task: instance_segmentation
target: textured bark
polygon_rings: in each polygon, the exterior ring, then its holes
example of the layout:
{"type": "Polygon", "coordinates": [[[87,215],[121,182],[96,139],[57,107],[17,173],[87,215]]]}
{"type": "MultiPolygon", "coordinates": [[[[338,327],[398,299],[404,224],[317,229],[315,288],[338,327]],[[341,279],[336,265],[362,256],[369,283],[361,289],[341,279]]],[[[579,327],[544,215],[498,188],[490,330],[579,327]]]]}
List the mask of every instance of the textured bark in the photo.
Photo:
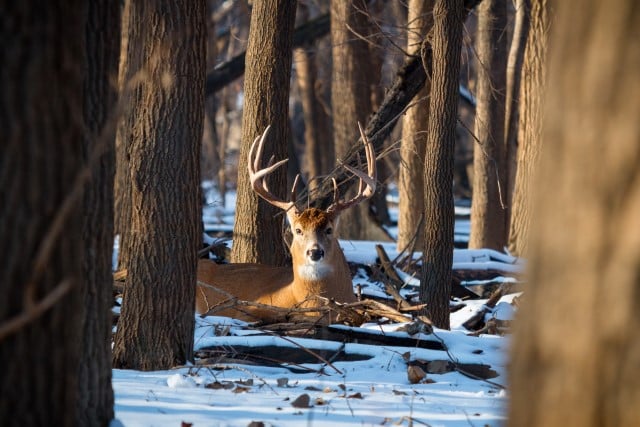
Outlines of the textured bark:
{"type": "MultiPolygon", "coordinates": [[[[366,8],[363,0],[333,0],[331,4],[331,36],[333,61],[332,78],[332,107],[334,138],[336,155],[340,160],[345,159],[352,145],[359,144],[358,121],[364,125],[372,110],[370,81],[367,75],[370,63],[367,59],[369,48],[366,42],[353,33],[367,34],[367,17],[363,12],[366,8]]],[[[342,213],[340,234],[341,238],[354,239],[390,240],[372,220],[369,215],[369,202],[364,202],[342,213]]],[[[353,191],[344,191],[349,187],[341,186],[343,197],[352,197],[353,191]]]]}
{"type": "Polygon", "coordinates": [[[83,253],[81,212],[83,187],[81,179],[83,134],[82,98],[83,88],[85,3],[77,1],[52,1],[43,3],[26,1],[22,2],[4,2],[0,22],[0,125],[2,131],[0,150],[0,260],[0,363],[2,367],[0,378],[0,422],[7,426],[77,426],[78,370],[82,342],[83,292],[82,267],[83,253]],[[36,309],[47,297],[52,297],[52,304],[41,312],[24,317],[28,320],[8,330],[11,321],[32,308],[36,309]]]}
{"type": "MultiPolygon", "coordinates": [[[[207,75],[206,86],[206,96],[210,96],[219,91],[241,76],[245,72],[246,58],[246,51],[237,55],[230,60],[216,67],[212,72],[207,75]]],[[[330,29],[330,19],[328,14],[317,17],[313,20],[306,23],[295,29],[292,37],[291,47],[300,47],[305,45],[328,34],[330,29]]]]}
{"type": "Polygon", "coordinates": [[[506,187],[505,192],[506,204],[508,206],[506,222],[510,225],[511,210],[517,163],[517,152],[518,142],[517,138],[520,98],[520,89],[525,47],[529,28],[530,0],[515,0],[516,13],[514,27],[507,65],[507,76],[505,106],[505,133],[506,155],[506,187]]]}
{"type": "MultiPolygon", "coordinates": [[[[417,93],[414,106],[407,109],[402,124],[402,139],[400,149],[400,162],[398,182],[399,194],[399,210],[397,248],[401,250],[411,243],[417,248],[423,248],[423,233],[420,225],[423,221],[424,211],[424,183],[423,172],[429,108],[430,81],[427,81],[422,89],[417,93]]],[[[408,6],[408,28],[407,43],[408,51],[416,51],[433,26],[433,1],[410,0],[408,6]]]]}
{"type": "MultiPolygon", "coordinates": [[[[277,159],[286,159],[289,136],[288,105],[292,57],[292,36],[295,20],[296,2],[292,0],[281,1],[273,0],[256,0],[253,5],[246,61],[245,86],[245,99],[242,124],[242,143],[240,152],[236,210],[234,229],[234,241],[231,258],[232,262],[246,262],[276,265],[285,265],[287,257],[286,246],[282,243],[281,230],[282,212],[259,198],[251,188],[247,171],[247,156],[251,143],[270,125],[269,136],[265,142],[264,159],[268,160],[273,155],[277,159]]],[[[268,177],[270,190],[283,199],[288,191],[286,183],[286,168],[280,168],[268,177]]]]}
{"type": "Polygon", "coordinates": [[[192,360],[197,249],[200,241],[199,154],[204,110],[205,46],[205,1],[131,1],[129,45],[143,56],[145,78],[133,93],[134,104],[129,114],[136,118],[131,140],[132,226],[128,275],[114,348],[114,367],[144,370],[165,369],[192,360]]]}
{"type": "Polygon", "coordinates": [[[475,135],[478,140],[474,145],[474,159],[473,190],[471,216],[471,231],[469,241],[469,248],[488,248],[501,251],[506,246],[508,225],[506,221],[507,209],[505,195],[507,179],[506,152],[504,137],[507,42],[506,31],[507,21],[506,0],[484,0],[478,7],[477,54],[478,63],[477,92],[477,101],[475,119],[475,135]]]}
{"type": "Polygon", "coordinates": [[[112,84],[117,74],[120,36],[120,7],[116,2],[106,1],[89,2],[86,29],[86,49],[87,67],[84,88],[84,113],[87,136],[84,147],[84,158],[91,172],[86,189],[84,201],[83,232],[85,246],[84,255],[84,279],[86,286],[83,297],[85,310],[82,350],[79,366],[78,425],[89,426],[107,426],[114,415],[113,408],[114,398],[111,383],[111,339],[113,295],[112,290],[113,212],[113,186],[115,162],[115,135],[112,117],[115,112],[116,93],[112,84]]]}
{"type": "Polygon", "coordinates": [[[531,0],[530,28],[527,40],[521,79],[519,120],[518,131],[518,158],[511,212],[508,247],[510,252],[516,256],[526,255],[531,211],[531,181],[538,163],[539,153],[542,145],[541,134],[543,108],[543,94],[546,82],[546,66],[547,44],[549,21],[547,0],[531,0]]]}
{"type": "MultiPolygon", "coordinates": [[[[380,107],[367,122],[365,132],[374,149],[378,153],[382,151],[384,141],[388,138],[397,122],[402,116],[405,109],[425,83],[426,75],[432,75],[431,61],[428,55],[413,56],[397,71],[395,80],[388,90],[380,107]],[[425,57],[424,68],[422,57],[425,57]]],[[[353,144],[343,161],[354,167],[358,167],[357,155],[364,156],[363,144],[353,144]]],[[[328,179],[322,187],[323,200],[322,205],[327,205],[332,196],[333,188],[331,183],[328,179]]],[[[464,0],[465,17],[481,0],[464,0]]],[[[350,174],[340,170],[331,175],[340,183],[350,178],[350,174]]],[[[357,180],[351,180],[347,185],[352,186],[356,184],[357,180]]],[[[431,47],[427,44],[426,49],[430,52],[431,47]]]]}
{"type": "MultiPolygon", "coordinates": [[[[317,62],[318,58],[316,46],[310,42],[302,47],[294,50],[294,60],[297,80],[300,91],[300,97],[303,111],[305,132],[304,136],[305,148],[305,168],[308,175],[308,185],[311,192],[318,187],[319,181],[312,178],[328,174],[333,167],[334,157],[334,147],[332,141],[332,135],[331,120],[319,99],[321,95],[317,90],[318,67],[317,62]]],[[[301,4],[299,6],[300,15],[308,15],[307,7],[301,4]]]]}
{"type": "Polygon", "coordinates": [[[535,191],[536,217],[532,224],[528,269],[530,285],[515,328],[510,376],[512,394],[508,425],[521,427],[536,426],[640,426],[640,413],[636,405],[640,400],[640,300],[638,294],[640,279],[640,234],[638,230],[638,212],[640,208],[640,82],[637,77],[640,66],[640,4],[634,0],[586,1],[577,9],[569,2],[557,2],[550,53],[549,89],[545,104],[544,140],[535,191]]]}
{"type": "Polygon", "coordinates": [[[462,27],[465,15],[462,0],[437,0],[434,5],[433,15],[434,19],[433,37],[431,43],[433,55],[433,69],[427,141],[426,146],[424,177],[425,224],[424,237],[423,268],[420,294],[422,301],[427,304],[427,314],[437,327],[448,329],[450,324],[449,315],[449,301],[451,288],[454,227],[453,180],[455,133],[457,120],[458,86],[462,40],[462,27]]]}
{"type": "Polygon", "coordinates": [[[129,111],[133,102],[131,95],[132,78],[141,66],[137,63],[132,63],[135,59],[135,51],[130,51],[128,47],[130,10],[132,0],[123,0],[121,23],[121,35],[118,80],[119,96],[126,112],[119,117],[116,132],[115,150],[116,156],[114,184],[114,234],[119,235],[118,269],[126,269],[129,261],[128,242],[131,229],[131,189],[129,159],[129,148],[133,123],[127,122],[132,118],[129,111]]]}

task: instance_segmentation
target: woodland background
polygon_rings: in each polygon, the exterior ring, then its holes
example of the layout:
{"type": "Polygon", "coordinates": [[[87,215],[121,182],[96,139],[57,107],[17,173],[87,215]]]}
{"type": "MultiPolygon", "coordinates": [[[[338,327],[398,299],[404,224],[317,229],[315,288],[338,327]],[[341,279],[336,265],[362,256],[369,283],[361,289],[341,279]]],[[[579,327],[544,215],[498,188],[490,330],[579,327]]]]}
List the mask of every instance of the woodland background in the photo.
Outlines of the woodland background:
{"type": "Polygon", "coordinates": [[[640,282],[640,234],[634,214],[640,209],[640,83],[640,7],[633,0],[572,4],[542,0],[330,1],[166,1],[74,2],[3,2],[0,30],[1,93],[0,127],[4,132],[0,146],[0,290],[0,361],[6,370],[0,381],[0,419],[19,425],[105,425],[113,417],[112,368],[164,369],[193,359],[193,306],[196,258],[202,243],[200,181],[213,179],[221,190],[238,189],[231,262],[287,263],[280,222],[273,220],[276,212],[252,194],[245,171],[248,144],[271,124],[267,155],[289,159],[289,171],[272,179],[272,191],[284,194],[298,171],[303,177],[302,199],[323,207],[334,177],[343,193],[352,191],[352,181],[336,161],[358,165],[358,121],[378,153],[380,195],[342,219],[342,238],[385,240],[387,191],[397,191],[400,209],[398,247],[422,252],[421,298],[435,326],[449,328],[454,199],[472,198],[470,247],[506,250],[529,261],[526,301],[513,337],[511,425],[633,425],[638,421],[633,403],[640,399],[637,289],[640,282]],[[111,345],[112,255],[114,235],[120,235],[119,269],[128,269],[127,290],[113,349],[111,345]],[[576,300],[589,311],[570,310],[576,300]]]}

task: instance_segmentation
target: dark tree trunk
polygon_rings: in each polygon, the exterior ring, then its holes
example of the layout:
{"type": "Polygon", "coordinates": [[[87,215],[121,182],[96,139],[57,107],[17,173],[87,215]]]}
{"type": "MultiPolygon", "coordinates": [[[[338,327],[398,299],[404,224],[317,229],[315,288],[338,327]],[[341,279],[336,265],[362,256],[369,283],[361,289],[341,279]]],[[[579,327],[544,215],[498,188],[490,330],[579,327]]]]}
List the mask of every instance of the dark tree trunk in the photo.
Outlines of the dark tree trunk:
{"type": "Polygon", "coordinates": [[[535,220],[532,224],[528,266],[529,278],[523,306],[517,320],[511,356],[509,425],[518,427],[541,426],[551,427],[568,426],[595,427],[640,426],[640,412],[637,407],[640,397],[639,365],[640,361],[640,234],[637,229],[640,207],[640,81],[637,76],[640,65],[640,4],[634,0],[605,1],[581,2],[580,9],[570,2],[556,2],[553,36],[550,41],[549,86],[545,104],[544,139],[535,189],[535,220]]]}
{"type": "Polygon", "coordinates": [[[85,9],[83,2],[73,1],[28,2],[4,2],[0,22],[0,127],[3,133],[0,149],[0,258],[3,264],[0,270],[0,389],[0,423],[9,426],[77,426],[78,368],[82,346],[83,318],[83,280],[82,205],[85,174],[82,170],[83,122],[83,98],[85,9]]]}
{"type": "Polygon", "coordinates": [[[132,134],[130,163],[132,191],[132,211],[129,267],[120,319],[114,345],[114,367],[148,370],[165,369],[192,360],[197,252],[201,238],[200,225],[201,213],[199,163],[200,145],[203,127],[204,99],[206,12],[204,1],[131,1],[129,47],[144,55],[144,79],[133,92],[134,103],[129,114],[136,119],[132,134]]]}
{"type": "Polygon", "coordinates": [[[114,398],[111,383],[111,339],[113,294],[112,289],[113,213],[113,189],[115,149],[114,121],[116,94],[111,83],[117,74],[120,36],[120,7],[116,2],[108,1],[89,2],[86,29],[86,45],[87,73],[85,77],[84,113],[87,135],[84,148],[85,162],[92,173],[85,190],[83,232],[85,246],[84,271],[86,288],[84,294],[85,315],[82,351],[79,368],[78,424],[85,426],[107,426],[114,415],[113,408],[114,398]]]}
{"type": "MultiPolygon", "coordinates": [[[[285,265],[287,258],[287,251],[282,239],[282,212],[256,196],[251,187],[247,170],[247,157],[251,143],[270,125],[271,129],[265,143],[264,158],[269,159],[273,154],[277,160],[286,158],[289,134],[288,101],[292,59],[292,37],[295,19],[296,0],[256,0],[253,5],[246,61],[245,86],[245,99],[242,126],[242,143],[240,152],[236,211],[234,229],[234,241],[231,258],[233,262],[248,262],[275,265],[285,265]]],[[[285,168],[280,168],[268,177],[270,190],[284,200],[288,192],[285,168]]]]}
{"type": "Polygon", "coordinates": [[[547,43],[549,27],[548,5],[546,0],[531,0],[530,28],[527,40],[521,79],[518,134],[518,157],[511,213],[508,245],[510,251],[513,255],[520,256],[526,255],[531,208],[531,181],[538,162],[541,145],[541,134],[543,107],[543,94],[546,81],[546,68],[547,43]]]}
{"type": "MultiPolygon", "coordinates": [[[[452,274],[454,214],[453,197],[453,176],[455,133],[457,118],[458,92],[458,81],[462,40],[462,27],[465,14],[462,0],[437,0],[433,9],[434,23],[432,44],[433,66],[428,131],[426,146],[424,181],[425,219],[423,265],[421,288],[421,300],[427,304],[427,314],[437,327],[448,329],[450,324],[449,315],[449,304],[452,274]]],[[[427,63],[429,58],[424,58],[427,63]]]]}
{"type": "MultiPolygon", "coordinates": [[[[363,0],[332,0],[331,5],[331,36],[333,61],[332,76],[332,107],[335,150],[338,159],[345,160],[352,146],[362,145],[359,141],[358,121],[364,126],[372,110],[370,79],[368,75],[370,63],[368,59],[369,49],[367,43],[358,36],[368,32],[366,10],[363,0]]],[[[365,202],[342,213],[340,234],[342,238],[357,239],[390,240],[371,219],[369,213],[369,202],[365,202]]],[[[353,196],[353,191],[347,192],[348,184],[341,187],[344,197],[353,196]]]]}
{"type": "Polygon", "coordinates": [[[477,101],[475,120],[475,135],[478,140],[474,145],[474,157],[473,190],[471,216],[471,232],[469,240],[469,248],[488,248],[501,251],[506,246],[508,225],[506,221],[507,215],[506,195],[507,183],[506,150],[504,139],[505,99],[507,48],[506,25],[507,27],[506,0],[484,0],[478,7],[477,52],[478,56],[477,101]]]}

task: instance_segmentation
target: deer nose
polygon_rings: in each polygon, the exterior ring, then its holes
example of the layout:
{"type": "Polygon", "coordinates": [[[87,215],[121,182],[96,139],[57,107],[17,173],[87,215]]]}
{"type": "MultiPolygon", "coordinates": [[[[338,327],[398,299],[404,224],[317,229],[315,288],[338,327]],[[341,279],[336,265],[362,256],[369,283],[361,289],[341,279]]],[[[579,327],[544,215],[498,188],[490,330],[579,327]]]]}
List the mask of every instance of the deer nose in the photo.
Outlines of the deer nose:
{"type": "Polygon", "coordinates": [[[324,256],[324,250],[318,247],[307,250],[307,255],[312,261],[316,262],[323,258],[324,256]]]}

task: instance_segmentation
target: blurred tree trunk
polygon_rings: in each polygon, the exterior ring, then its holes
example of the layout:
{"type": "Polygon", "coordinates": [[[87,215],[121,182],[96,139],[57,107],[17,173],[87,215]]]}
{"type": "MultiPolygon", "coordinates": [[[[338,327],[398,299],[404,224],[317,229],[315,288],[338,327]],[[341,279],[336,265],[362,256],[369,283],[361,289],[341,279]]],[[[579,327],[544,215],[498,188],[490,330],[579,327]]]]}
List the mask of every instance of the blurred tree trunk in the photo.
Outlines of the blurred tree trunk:
{"type": "Polygon", "coordinates": [[[116,2],[104,0],[89,2],[85,33],[87,66],[84,87],[84,116],[87,135],[84,145],[84,159],[91,172],[85,191],[84,204],[83,233],[85,246],[84,253],[84,279],[86,286],[83,293],[85,311],[83,341],[79,367],[78,426],[107,426],[114,415],[113,407],[114,397],[111,382],[111,356],[113,285],[112,266],[114,197],[113,193],[115,161],[115,136],[114,119],[117,93],[112,83],[117,76],[120,38],[120,5],[116,2]]]}
{"type": "Polygon", "coordinates": [[[477,101],[475,119],[475,135],[478,140],[474,145],[474,161],[472,207],[471,212],[471,231],[469,241],[469,248],[488,248],[502,251],[506,245],[508,226],[506,221],[507,209],[505,196],[507,180],[506,149],[504,137],[505,103],[507,48],[507,38],[506,34],[507,20],[506,0],[483,0],[478,7],[477,52],[477,101]]]}
{"type": "Polygon", "coordinates": [[[530,30],[527,38],[521,79],[518,136],[518,157],[511,212],[508,247],[510,253],[516,256],[526,255],[531,207],[530,197],[531,193],[530,183],[538,163],[539,153],[541,145],[541,122],[543,110],[543,95],[546,79],[546,68],[547,44],[549,21],[547,0],[531,0],[530,30]]]}
{"type": "MultiPolygon", "coordinates": [[[[290,137],[288,108],[292,55],[292,37],[295,19],[296,0],[255,0],[253,5],[246,59],[245,86],[245,98],[242,125],[242,143],[240,153],[234,237],[231,258],[232,262],[246,262],[276,265],[284,265],[287,260],[287,251],[282,239],[282,211],[262,200],[253,192],[247,171],[247,157],[251,143],[271,124],[271,128],[267,138],[263,155],[265,162],[273,155],[277,159],[287,158],[288,142],[290,137]]],[[[280,168],[268,177],[270,190],[276,195],[286,200],[287,190],[286,168],[280,168]]]]}
{"type": "MultiPolygon", "coordinates": [[[[344,162],[353,144],[363,145],[359,141],[358,121],[364,126],[372,110],[370,80],[368,76],[370,62],[367,58],[369,51],[368,44],[357,35],[367,34],[367,16],[363,13],[365,9],[364,0],[332,0],[331,5],[331,36],[333,61],[332,78],[332,105],[334,140],[337,157],[344,162]]],[[[371,218],[369,211],[370,203],[366,201],[344,212],[341,218],[340,236],[347,239],[390,240],[386,234],[371,218]]],[[[352,196],[354,190],[350,190],[344,197],[352,196]]]]}
{"type": "MultiPolygon", "coordinates": [[[[454,229],[453,178],[455,134],[457,118],[458,93],[463,20],[465,16],[462,0],[437,0],[434,5],[433,14],[434,20],[433,37],[431,41],[433,68],[424,172],[424,188],[425,218],[423,264],[420,296],[422,301],[427,304],[427,314],[437,327],[449,329],[449,302],[451,290],[454,229]]],[[[423,44],[423,53],[427,55],[426,40],[423,44]]],[[[423,58],[424,62],[429,62],[431,58],[423,58]]]]}
{"type": "Polygon", "coordinates": [[[86,65],[84,43],[86,16],[84,2],[72,1],[28,2],[4,2],[0,28],[0,100],[0,127],[3,133],[0,151],[0,256],[2,263],[0,270],[0,361],[2,368],[0,379],[0,422],[7,426],[78,426],[77,412],[79,363],[81,359],[84,307],[82,216],[83,193],[86,170],[82,172],[84,127],[83,116],[83,79],[86,65]]]}
{"type": "Polygon", "coordinates": [[[148,370],[165,369],[192,360],[197,251],[201,239],[200,226],[201,217],[199,160],[204,108],[206,10],[204,0],[196,2],[178,1],[132,1],[130,13],[129,46],[144,56],[145,78],[134,91],[134,103],[129,114],[136,119],[132,133],[130,162],[133,205],[128,274],[114,347],[114,367],[148,370]]]}
{"type": "Polygon", "coordinates": [[[521,80],[524,55],[529,28],[530,0],[515,0],[515,22],[507,66],[507,75],[505,109],[505,134],[506,156],[506,187],[505,194],[506,204],[508,208],[506,221],[508,228],[510,223],[513,194],[517,164],[517,152],[518,142],[517,138],[519,114],[521,80]]]}
{"type": "Polygon", "coordinates": [[[616,0],[607,2],[587,1],[578,8],[567,2],[557,2],[550,60],[549,89],[545,104],[544,144],[535,189],[535,220],[532,225],[528,267],[530,284],[516,326],[512,352],[510,377],[512,394],[508,425],[521,427],[534,426],[640,426],[640,413],[636,405],[640,400],[640,301],[638,294],[640,279],[640,236],[637,219],[640,208],[640,80],[640,4],[633,0],[616,0]]]}
{"type": "MultiPolygon", "coordinates": [[[[312,193],[321,183],[313,178],[328,174],[333,167],[334,157],[334,149],[330,118],[319,100],[321,94],[317,92],[317,43],[306,45],[294,50],[294,58],[304,118],[305,134],[305,162],[309,180],[307,185],[312,193]]],[[[308,7],[301,3],[299,7],[300,15],[308,19],[308,7]]]]}
{"type": "MultiPolygon", "coordinates": [[[[407,110],[402,121],[402,139],[400,149],[399,186],[399,208],[397,250],[402,250],[410,244],[421,250],[423,243],[423,230],[422,226],[424,213],[424,167],[425,149],[429,111],[430,80],[428,78],[423,88],[419,91],[414,100],[416,104],[407,110]]],[[[408,26],[407,46],[409,52],[419,52],[420,45],[433,26],[433,0],[426,1],[420,0],[410,0],[408,6],[408,26]]]]}
{"type": "Polygon", "coordinates": [[[120,56],[119,60],[118,83],[119,96],[123,107],[123,115],[119,117],[116,131],[115,150],[114,207],[114,234],[119,235],[118,258],[118,269],[127,269],[129,257],[128,246],[129,234],[131,230],[131,189],[129,159],[129,148],[133,124],[126,121],[132,117],[128,112],[133,102],[131,95],[132,77],[139,69],[141,64],[132,63],[135,59],[136,51],[129,51],[129,27],[131,0],[123,0],[121,24],[120,56]]]}

